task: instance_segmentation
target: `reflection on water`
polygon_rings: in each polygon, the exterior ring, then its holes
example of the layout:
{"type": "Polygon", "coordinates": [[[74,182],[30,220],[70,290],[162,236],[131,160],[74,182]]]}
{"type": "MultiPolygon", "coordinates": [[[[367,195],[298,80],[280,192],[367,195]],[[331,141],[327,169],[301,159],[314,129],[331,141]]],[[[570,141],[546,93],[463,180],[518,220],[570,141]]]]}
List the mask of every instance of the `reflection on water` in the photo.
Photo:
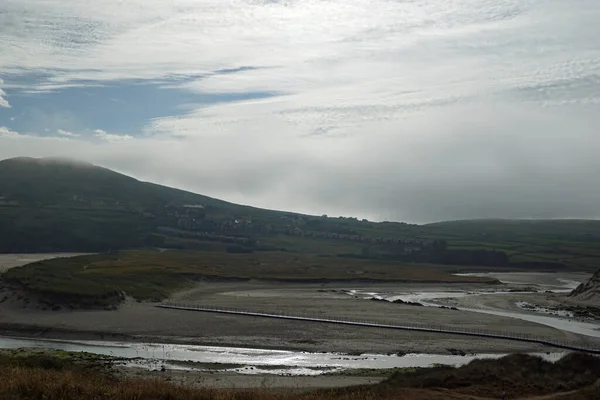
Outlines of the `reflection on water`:
{"type": "MultiPolygon", "coordinates": [[[[353,356],[335,353],[315,353],[244,348],[186,345],[135,343],[127,342],[71,341],[25,339],[0,337],[0,348],[36,348],[84,352],[127,358],[141,358],[147,360],[153,360],[154,364],[137,363],[140,365],[155,366],[177,361],[190,361],[202,363],[238,364],[240,366],[229,370],[247,374],[266,373],[280,374],[315,375],[342,369],[360,369],[365,368],[374,369],[404,367],[427,367],[437,364],[460,366],[476,359],[501,357],[505,354],[450,355],[408,354],[403,356],[393,355],[367,354],[353,356]]],[[[546,360],[556,361],[566,353],[545,353],[540,355],[546,360]]],[[[179,365],[175,368],[183,369],[190,368],[179,365]]]]}
{"type": "MultiPolygon", "coordinates": [[[[333,353],[312,353],[276,350],[188,345],[158,344],[123,342],[40,340],[0,337],[0,348],[37,348],[84,352],[127,358],[137,358],[143,361],[131,361],[145,367],[157,368],[162,365],[178,369],[201,368],[201,366],[180,365],[174,362],[189,361],[200,363],[234,364],[239,366],[228,370],[246,374],[264,373],[302,375],[313,375],[343,369],[421,367],[427,367],[437,363],[457,366],[465,364],[476,358],[498,358],[503,354],[452,355],[408,354],[403,356],[366,354],[359,356],[352,356],[333,353]]],[[[483,294],[504,293],[494,289],[488,288],[475,291],[428,291],[410,293],[387,290],[383,292],[375,292],[358,289],[348,290],[348,295],[366,298],[377,297],[393,300],[400,299],[404,301],[419,302],[428,306],[440,306],[430,301],[441,298],[475,296],[483,294]]],[[[463,310],[521,319],[557,328],[562,330],[600,338],[600,326],[593,324],[547,316],[513,312],[492,310],[459,308],[463,310]]],[[[538,281],[537,286],[559,290],[576,285],[577,281],[563,275],[535,273],[511,274],[508,278],[501,273],[489,276],[500,277],[531,285],[534,278],[538,281]]],[[[566,353],[541,354],[546,360],[555,361],[566,353]]]]}
{"type": "MultiPolygon", "coordinates": [[[[455,274],[465,276],[479,276],[492,277],[498,279],[503,283],[533,287],[542,292],[547,290],[556,293],[568,293],[592,275],[587,273],[556,273],[528,272],[518,273],[490,272],[481,273],[455,274]]],[[[417,302],[430,307],[441,307],[434,300],[450,298],[461,298],[469,296],[488,295],[530,294],[530,292],[517,292],[494,288],[485,288],[471,291],[435,291],[401,292],[390,290],[383,292],[371,292],[358,289],[349,290],[348,293],[354,296],[361,296],[366,299],[373,297],[390,301],[401,300],[407,302],[417,302]]],[[[600,325],[572,320],[568,314],[553,316],[497,310],[485,308],[476,308],[458,307],[459,310],[481,313],[524,320],[548,326],[565,331],[582,335],[600,338],[600,325]]]]}
{"type": "Polygon", "coordinates": [[[505,284],[520,285],[527,285],[538,286],[540,290],[549,290],[553,291],[557,289],[561,291],[570,291],[574,289],[581,283],[588,280],[592,275],[584,272],[562,272],[558,273],[536,272],[487,272],[485,273],[459,273],[454,275],[461,276],[470,276],[494,278],[505,284]]]}
{"type": "Polygon", "coordinates": [[[519,319],[544,325],[565,331],[592,337],[600,338],[600,325],[555,317],[504,311],[500,311],[485,309],[474,309],[457,307],[459,310],[476,312],[519,319]]]}

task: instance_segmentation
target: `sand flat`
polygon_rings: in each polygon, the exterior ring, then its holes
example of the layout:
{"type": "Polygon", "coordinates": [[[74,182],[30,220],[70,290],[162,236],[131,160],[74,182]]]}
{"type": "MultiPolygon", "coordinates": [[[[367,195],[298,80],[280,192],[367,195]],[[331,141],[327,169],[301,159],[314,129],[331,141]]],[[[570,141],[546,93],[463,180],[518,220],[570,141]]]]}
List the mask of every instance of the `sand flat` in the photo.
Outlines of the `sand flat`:
{"type": "MultiPolygon", "coordinates": [[[[129,300],[116,311],[64,310],[56,311],[27,308],[10,301],[0,304],[0,328],[7,334],[40,337],[80,339],[121,339],[154,342],[302,350],[314,352],[320,351],[389,353],[406,352],[447,354],[449,349],[459,349],[468,353],[478,352],[548,351],[545,346],[511,341],[482,339],[462,336],[361,327],[341,326],[323,323],[296,321],[162,309],[157,308],[151,303],[139,303],[129,300]]],[[[257,282],[219,283],[199,283],[195,288],[174,296],[174,300],[199,302],[215,306],[236,307],[253,310],[309,314],[357,320],[371,320],[401,324],[438,324],[453,327],[481,328],[497,331],[529,333],[558,340],[579,342],[580,336],[542,325],[511,318],[461,311],[376,302],[332,292],[335,288],[326,286],[257,282]],[[291,296],[285,296],[289,289],[291,296]]]]}
{"type": "MultiPolygon", "coordinates": [[[[9,299],[0,303],[0,328],[4,334],[64,339],[117,339],[164,343],[173,343],[299,350],[308,351],[382,353],[410,352],[446,354],[451,349],[459,349],[468,353],[526,352],[547,351],[547,347],[536,344],[421,332],[401,331],[375,328],[343,326],[315,322],[280,320],[266,318],[183,311],[157,308],[154,303],[139,303],[130,299],[114,311],[104,310],[52,310],[25,304],[26,294],[18,295],[11,287],[0,288],[0,297],[9,299]]],[[[589,340],[578,335],[535,323],[512,318],[472,312],[371,301],[347,292],[352,289],[360,289],[363,293],[387,291],[391,288],[404,291],[464,291],[479,290],[490,285],[476,284],[383,284],[351,283],[311,284],[253,281],[243,282],[201,282],[186,290],[172,296],[171,301],[219,307],[240,308],[253,311],[388,323],[398,325],[440,325],[452,328],[485,329],[497,332],[524,333],[556,340],[587,344],[589,340]]],[[[74,256],[70,253],[52,254],[0,255],[0,265],[5,269],[47,258],[74,256]]],[[[501,299],[505,308],[514,303],[519,295],[506,294],[499,297],[477,296],[468,300],[495,303],[501,299]]]]}

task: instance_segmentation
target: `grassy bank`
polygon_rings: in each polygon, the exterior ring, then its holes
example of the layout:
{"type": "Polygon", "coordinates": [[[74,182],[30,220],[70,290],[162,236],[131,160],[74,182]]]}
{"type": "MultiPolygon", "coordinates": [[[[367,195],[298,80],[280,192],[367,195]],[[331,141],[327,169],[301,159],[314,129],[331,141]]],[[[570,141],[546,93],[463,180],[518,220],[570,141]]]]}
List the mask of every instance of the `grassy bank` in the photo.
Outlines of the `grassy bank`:
{"type": "Polygon", "coordinates": [[[33,296],[39,297],[51,307],[56,304],[78,307],[102,307],[113,306],[123,300],[125,294],[141,301],[159,301],[165,299],[169,294],[198,280],[259,279],[304,282],[344,281],[359,280],[420,282],[494,282],[487,278],[452,276],[450,267],[342,258],[280,252],[269,252],[250,254],[230,254],[215,252],[166,251],[148,251],[132,250],[111,253],[41,261],[10,270],[1,277],[5,281],[23,288],[33,296]]]}
{"type": "Polygon", "coordinates": [[[120,359],[114,357],[82,352],[73,352],[58,350],[26,349],[0,349],[0,367],[8,368],[27,369],[41,369],[59,371],[71,370],[72,371],[86,371],[105,372],[111,369],[120,359]]]}
{"type": "Polygon", "coordinates": [[[485,396],[491,393],[500,393],[505,392],[508,398],[517,398],[524,395],[541,395],[574,390],[593,384],[600,378],[600,358],[581,354],[570,354],[555,363],[545,361],[540,358],[527,355],[516,354],[504,357],[499,360],[475,360],[461,368],[439,367],[409,372],[399,372],[393,375],[386,381],[386,385],[398,388],[420,387],[425,388],[437,388],[441,387],[462,393],[466,395],[485,396]]]}
{"type": "Polygon", "coordinates": [[[109,400],[273,400],[279,399],[300,400],[355,400],[378,399],[432,400],[455,399],[496,399],[505,391],[507,399],[526,399],[541,396],[558,400],[578,400],[599,399],[600,387],[596,382],[600,376],[600,359],[589,355],[572,354],[555,363],[546,362],[536,357],[521,355],[508,356],[498,360],[478,360],[459,368],[439,367],[397,372],[384,382],[377,385],[313,391],[300,394],[295,390],[288,393],[281,391],[211,389],[172,384],[167,376],[162,379],[122,379],[117,374],[71,368],[46,368],[42,366],[17,366],[4,363],[0,358],[0,398],[15,400],[75,400],[84,399],[109,400]]]}

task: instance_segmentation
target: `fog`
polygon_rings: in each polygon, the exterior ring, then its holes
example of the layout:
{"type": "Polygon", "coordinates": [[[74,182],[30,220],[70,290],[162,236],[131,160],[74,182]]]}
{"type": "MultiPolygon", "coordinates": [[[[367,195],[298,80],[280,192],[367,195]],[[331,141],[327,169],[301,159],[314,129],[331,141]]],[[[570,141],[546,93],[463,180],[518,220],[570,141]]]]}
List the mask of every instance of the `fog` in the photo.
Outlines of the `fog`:
{"type": "Polygon", "coordinates": [[[212,1],[206,0],[94,1],[81,4],[65,0],[6,0],[0,7],[0,158],[59,156],[81,159],[143,179],[254,206],[302,212],[421,223],[462,218],[600,218],[600,138],[597,131],[600,124],[600,4],[596,1],[475,0],[404,2],[378,0],[356,1],[212,1]]]}

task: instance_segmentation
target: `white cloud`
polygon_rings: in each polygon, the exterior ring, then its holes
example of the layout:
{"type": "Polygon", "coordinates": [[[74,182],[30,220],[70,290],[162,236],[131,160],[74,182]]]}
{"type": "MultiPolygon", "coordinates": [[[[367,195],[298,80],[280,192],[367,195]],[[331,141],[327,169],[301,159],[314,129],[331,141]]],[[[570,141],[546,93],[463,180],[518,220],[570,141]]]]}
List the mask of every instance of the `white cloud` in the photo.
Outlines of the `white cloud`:
{"type": "Polygon", "coordinates": [[[0,126],[0,139],[6,139],[4,138],[12,139],[21,137],[21,135],[19,133],[12,131],[6,127],[2,126],[0,126]]]}
{"type": "Polygon", "coordinates": [[[400,128],[395,122],[378,122],[370,135],[352,134],[342,137],[301,137],[302,128],[295,128],[285,136],[277,133],[285,125],[276,119],[264,120],[264,130],[251,128],[241,140],[233,128],[225,127],[219,135],[191,136],[181,140],[150,138],[95,143],[78,138],[61,142],[29,137],[23,140],[0,140],[0,158],[19,155],[42,156],[72,156],[130,174],[136,177],[246,204],[312,213],[366,217],[375,220],[387,219],[422,222],[451,218],[480,217],[600,217],[600,188],[595,184],[600,166],[600,146],[596,130],[600,119],[574,109],[559,112],[539,107],[523,109],[491,103],[474,106],[453,106],[406,118],[400,128]],[[572,115],[572,120],[566,120],[563,113],[572,115]],[[498,120],[508,121],[500,127],[498,120]]]}
{"type": "Polygon", "coordinates": [[[575,0],[567,5],[561,0],[549,0],[542,5],[531,0],[476,0],[397,2],[378,0],[271,2],[201,0],[174,2],[163,0],[111,0],[86,2],[85,6],[68,0],[6,0],[0,36],[8,49],[0,57],[0,68],[54,69],[60,65],[63,72],[55,72],[48,89],[77,79],[108,80],[131,78],[158,78],[246,66],[275,68],[260,69],[241,74],[217,75],[198,83],[202,89],[233,91],[253,89],[299,93],[317,88],[334,90],[330,98],[337,98],[335,91],[351,84],[370,90],[364,99],[369,102],[383,85],[394,101],[394,87],[402,93],[406,86],[419,88],[423,98],[434,89],[441,95],[450,85],[468,92],[529,83],[537,84],[597,70],[598,51],[592,47],[598,33],[596,22],[600,7],[595,0],[575,0]],[[13,16],[31,12],[47,24],[31,25],[13,16]]]}
{"type": "Polygon", "coordinates": [[[40,136],[26,132],[18,132],[3,126],[0,126],[0,147],[4,146],[4,152],[0,152],[1,158],[8,158],[26,154],[26,152],[14,153],[17,155],[11,155],[12,146],[19,146],[19,148],[24,145],[35,143],[36,144],[40,144],[42,149],[51,153],[54,151],[53,146],[69,141],[70,137],[40,136]]]}
{"type": "Polygon", "coordinates": [[[2,90],[1,88],[0,90],[0,107],[9,108],[11,108],[11,106],[9,102],[3,97],[5,94],[2,90]]]}
{"type": "Polygon", "coordinates": [[[593,179],[600,171],[595,154],[600,143],[593,128],[600,125],[597,108],[600,103],[600,3],[596,0],[451,0],[396,1],[378,0],[287,1],[221,0],[111,0],[79,2],[67,0],[4,0],[0,6],[0,73],[43,72],[50,76],[27,90],[37,92],[135,78],[163,80],[174,77],[188,78],[168,85],[192,92],[236,95],[249,92],[271,93],[268,98],[193,107],[188,115],[150,120],[143,133],[164,135],[162,140],[155,138],[133,139],[135,133],[117,129],[122,135],[96,130],[94,143],[73,136],[67,143],[34,138],[0,143],[0,154],[76,155],[138,176],[250,204],[320,213],[341,213],[420,221],[469,216],[504,216],[533,215],[544,210],[550,215],[600,216],[590,202],[600,203],[593,179]],[[248,67],[232,74],[221,70],[248,67]]]}
{"type": "Polygon", "coordinates": [[[120,142],[129,140],[133,139],[133,137],[129,135],[125,135],[111,134],[104,131],[100,129],[98,129],[94,131],[95,135],[94,136],[104,141],[111,142],[120,142]]]}
{"type": "Polygon", "coordinates": [[[60,136],[73,138],[74,137],[79,137],[82,135],[80,134],[74,133],[72,132],[60,129],[58,129],[57,132],[60,136]]]}
{"type": "Polygon", "coordinates": [[[6,98],[6,93],[2,88],[2,87],[4,83],[3,79],[0,78],[0,108],[11,108],[11,106],[7,99],[6,98]]]}

